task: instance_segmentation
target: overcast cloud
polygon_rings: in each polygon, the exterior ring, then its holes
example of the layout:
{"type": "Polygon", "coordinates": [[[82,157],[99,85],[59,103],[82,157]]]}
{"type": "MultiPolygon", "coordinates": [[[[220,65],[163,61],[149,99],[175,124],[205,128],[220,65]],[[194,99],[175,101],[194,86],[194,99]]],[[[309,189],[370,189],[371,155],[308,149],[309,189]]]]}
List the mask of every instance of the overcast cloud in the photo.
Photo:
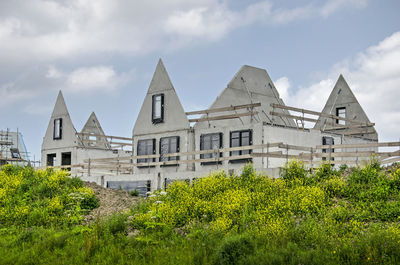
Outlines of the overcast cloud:
{"type": "Polygon", "coordinates": [[[127,56],[141,55],[158,50],[175,50],[188,45],[218,41],[235,29],[257,23],[268,25],[284,24],[314,16],[328,16],[340,8],[345,7],[359,8],[365,6],[365,0],[354,0],[350,1],[334,0],[327,1],[321,5],[309,5],[286,9],[277,7],[270,1],[261,1],[251,4],[240,10],[230,8],[229,1],[207,0],[142,1],[120,0],[98,0],[94,1],[84,0],[56,1],[46,0],[14,1],[0,1],[0,67],[5,70],[0,73],[0,94],[2,98],[0,108],[28,98],[32,98],[48,91],[61,89],[67,92],[114,92],[129,79],[128,73],[119,73],[110,65],[87,65],[90,60],[110,53],[123,54],[127,56]],[[57,65],[63,62],[69,62],[75,69],[67,71],[57,65]]]}
{"type": "Polygon", "coordinates": [[[308,109],[321,111],[340,74],[343,74],[344,77],[366,113],[372,122],[375,122],[378,132],[380,132],[380,139],[387,140],[399,139],[400,121],[400,106],[399,102],[400,96],[400,32],[396,32],[376,45],[371,47],[352,58],[347,59],[335,64],[325,78],[307,87],[291,88],[290,80],[286,77],[282,77],[277,80],[275,84],[282,98],[287,105],[296,106],[308,109]]]}

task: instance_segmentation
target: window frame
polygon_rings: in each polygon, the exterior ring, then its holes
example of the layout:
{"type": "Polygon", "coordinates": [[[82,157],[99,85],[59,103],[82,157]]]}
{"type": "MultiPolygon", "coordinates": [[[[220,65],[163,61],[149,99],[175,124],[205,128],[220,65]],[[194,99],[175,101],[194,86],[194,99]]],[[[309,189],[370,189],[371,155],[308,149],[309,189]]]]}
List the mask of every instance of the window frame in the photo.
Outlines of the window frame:
{"type": "MultiPolygon", "coordinates": [[[[336,116],[343,118],[347,118],[346,117],[347,112],[346,107],[337,107],[336,110],[336,116]],[[344,116],[341,116],[341,111],[344,110],[344,116]]],[[[346,121],[342,120],[336,119],[336,124],[342,125],[346,125],[346,121]]]]}
{"type": "MultiPolygon", "coordinates": [[[[219,145],[218,149],[223,148],[223,133],[219,132],[215,133],[200,134],[200,150],[213,150],[212,145],[212,137],[216,135],[220,136],[219,137],[219,145]],[[211,148],[209,149],[204,149],[205,139],[205,137],[210,137],[210,142],[211,148]]],[[[205,159],[216,158],[216,155],[218,155],[218,157],[223,157],[223,153],[221,152],[220,152],[217,154],[214,153],[200,154],[200,159],[205,159]]],[[[211,165],[222,164],[222,161],[211,161],[207,162],[201,162],[201,165],[211,165]]]]}
{"type": "MultiPolygon", "coordinates": [[[[137,143],[137,155],[139,156],[146,155],[151,155],[156,154],[156,139],[154,138],[150,139],[146,139],[138,140],[137,143]],[[145,144],[146,154],[139,154],[140,146],[143,142],[145,144]],[[148,144],[151,140],[152,146],[152,150],[149,152],[152,154],[149,154],[148,149],[147,151],[148,144]]],[[[138,158],[137,161],[137,163],[150,163],[155,162],[155,158],[138,158]]],[[[153,166],[137,166],[140,167],[155,167],[153,166]]]]}
{"type": "MultiPolygon", "coordinates": [[[[178,136],[171,136],[167,137],[164,137],[160,138],[159,143],[159,155],[160,153],[159,162],[177,161],[180,160],[180,156],[163,157],[162,148],[162,141],[164,140],[168,140],[168,152],[164,154],[177,153],[181,152],[180,151],[180,137],[178,136]],[[172,139],[176,139],[176,150],[171,150],[171,141],[172,139]]],[[[172,164],[170,165],[160,165],[163,166],[175,166],[179,164],[172,164]]]]}
{"type": "Polygon", "coordinates": [[[152,123],[155,124],[164,122],[164,95],[165,94],[162,93],[158,94],[152,95],[152,123]],[[160,97],[160,117],[156,116],[156,107],[157,109],[156,103],[157,105],[156,98],[159,97],[160,97]]]}
{"type": "MultiPolygon", "coordinates": [[[[231,131],[230,134],[230,147],[236,147],[249,146],[253,145],[253,130],[251,129],[246,129],[248,130],[243,130],[231,131]],[[233,141],[232,135],[235,133],[239,133],[239,145],[237,146],[232,146],[232,139],[233,141]],[[249,144],[247,145],[243,145],[243,138],[242,134],[247,132],[248,134],[249,132],[249,144]]],[[[252,149],[247,150],[231,151],[230,152],[230,156],[234,156],[246,154],[250,154],[252,153],[252,149]],[[233,152],[237,152],[237,154],[233,155],[233,152]]],[[[251,162],[252,160],[252,158],[247,158],[243,159],[239,159],[229,160],[229,163],[236,163],[251,162]]]]}
{"type": "Polygon", "coordinates": [[[54,119],[53,126],[53,140],[58,140],[62,139],[62,118],[56,118],[58,119],[54,119]],[[56,127],[57,129],[56,124],[58,122],[59,122],[58,133],[58,135],[56,135],[56,127]]]}

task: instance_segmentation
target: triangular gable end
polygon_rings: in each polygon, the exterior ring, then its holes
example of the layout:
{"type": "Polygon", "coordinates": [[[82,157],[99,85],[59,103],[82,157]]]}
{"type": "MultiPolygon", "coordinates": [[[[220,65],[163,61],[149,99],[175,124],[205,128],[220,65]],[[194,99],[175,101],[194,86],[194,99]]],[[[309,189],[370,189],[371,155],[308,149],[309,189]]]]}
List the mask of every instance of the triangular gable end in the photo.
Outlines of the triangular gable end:
{"type": "Polygon", "coordinates": [[[94,147],[110,149],[110,145],[100,124],[94,112],[92,112],[89,118],[84,126],[81,131],[81,133],[82,133],[80,137],[83,141],[84,145],[88,147],[94,147]],[[87,135],[89,134],[93,134],[93,136],[87,135]]]}
{"type": "MultiPolygon", "coordinates": [[[[239,70],[225,88],[211,105],[210,109],[230,106],[233,105],[241,105],[255,103],[261,103],[261,107],[255,109],[258,113],[255,117],[247,116],[244,117],[226,120],[205,122],[199,122],[194,125],[195,128],[207,127],[215,125],[222,126],[228,126],[238,124],[247,123],[253,120],[266,122],[272,124],[276,124],[284,126],[295,127],[295,123],[292,119],[284,117],[273,116],[269,115],[272,110],[271,103],[280,104],[284,105],[283,101],[280,96],[266,70],[246,65],[244,65],[239,70]]],[[[241,112],[247,112],[248,110],[244,109],[240,111],[225,112],[221,113],[209,114],[210,117],[214,116],[230,114],[237,114],[241,112]]],[[[287,110],[275,109],[275,112],[289,114],[287,110]]]]}
{"type": "Polygon", "coordinates": [[[147,93],[136,121],[133,130],[133,135],[149,134],[174,130],[188,129],[190,126],[187,117],[166,70],[161,58],[158,63],[147,93]],[[154,123],[152,118],[153,102],[153,96],[159,95],[163,94],[163,118],[162,122],[154,123]]]}
{"type": "MultiPolygon", "coordinates": [[[[341,108],[345,113],[345,118],[367,123],[370,123],[370,121],[351,89],[342,75],[340,75],[321,113],[337,115],[341,108]]],[[[330,124],[332,120],[320,116],[314,127],[316,129],[324,130],[327,128],[336,126],[336,124],[330,124]]],[[[376,131],[374,127],[362,129],[370,133],[357,135],[370,139],[377,140],[378,138],[376,131]]],[[[350,128],[340,132],[354,131],[355,129],[350,128]]],[[[354,125],[346,121],[344,125],[347,126],[354,125]]],[[[344,126],[340,122],[334,121],[339,126],[344,126]]]]}
{"type": "Polygon", "coordinates": [[[77,145],[76,129],[75,128],[70,117],[62,92],[60,91],[57,98],[46,132],[42,145],[42,150],[45,149],[59,148],[68,147],[72,147],[77,145]],[[60,119],[61,129],[61,138],[55,139],[54,134],[55,120],[57,120],[60,119]]]}

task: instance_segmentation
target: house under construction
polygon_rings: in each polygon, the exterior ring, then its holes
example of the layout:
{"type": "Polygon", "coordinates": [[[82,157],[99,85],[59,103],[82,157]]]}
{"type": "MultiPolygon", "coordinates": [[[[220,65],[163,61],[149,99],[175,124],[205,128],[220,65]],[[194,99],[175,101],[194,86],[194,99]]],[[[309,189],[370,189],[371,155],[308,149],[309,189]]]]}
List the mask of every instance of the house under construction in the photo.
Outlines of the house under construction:
{"type": "Polygon", "coordinates": [[[23,165],[27,165],[30,161],[28,153],[21,132],[17,131],[11,131],[8,129],[0,131],[0,166],[9,163],[23,165]]]}
{"type": "MultiPolygon", "coordinates": [[[[178,179],[192,179],[206,175],[212,171],[223,169],[230,173],[240,169],[248,162],[252,162],[257,170],[263,171],[272,176],[279,176],[281,167],[290,159],[295,158],[303,160],[312,167],[327,159],[333,164],[356,163],[375,153],[379,155],[378,150],[379,145],[377,132],[342,75],[340,75],[322,111],[319,112],[291,107],[285,105],[266,70],[246,65],[243,65],[207,110],[185,112],[161,59],[157,66],[133,129],[131,137],[114,137],[105,135],[96,117],[93,112],[81,133],[77,133],[70,118],[61,91],[58,96],[42,146],[42,159],[50,166],[62,166],[73,165],[73,173],[108,187],[121,187],[127,189],[159,189],[165,187],[171,181],[178,179]],[[313,123],[313,127],[305,128],[308,123],[313,123]],[[131,153],[123,148],[130,147],[131,153]],[[195,114],[202,116],[192,118],[195,114]]],[[[387,153],[381,154],[383,159],[397,154],[387,153]]]]}

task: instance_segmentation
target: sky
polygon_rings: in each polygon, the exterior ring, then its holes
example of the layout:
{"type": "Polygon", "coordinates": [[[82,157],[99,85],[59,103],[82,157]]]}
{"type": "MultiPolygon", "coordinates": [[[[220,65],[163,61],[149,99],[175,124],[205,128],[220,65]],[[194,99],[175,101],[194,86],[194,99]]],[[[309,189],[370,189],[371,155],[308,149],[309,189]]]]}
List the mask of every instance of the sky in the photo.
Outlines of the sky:
{"type": "Polygon", "coordinates": [[[185,111],[206,109],[226,86],[243,64],[266,69],[286,104],[291,106],[321,111],[339,75],[343,75],[371,121],[375,122],[380,141],[399,141],[400,134],[400,0],[380,0],[262,0],[243,1],[237,0],[149,0],[145,1],[129,0],[0,0],[0,129],[19,130],[23,134],[26,146],[32,157],[40,157],[41,145],[59,89],[63,92],[75,128],[80,131],[91,113],[94,110],[106,135],[130,136],[159,58],[162,59],[185,111]]]}

